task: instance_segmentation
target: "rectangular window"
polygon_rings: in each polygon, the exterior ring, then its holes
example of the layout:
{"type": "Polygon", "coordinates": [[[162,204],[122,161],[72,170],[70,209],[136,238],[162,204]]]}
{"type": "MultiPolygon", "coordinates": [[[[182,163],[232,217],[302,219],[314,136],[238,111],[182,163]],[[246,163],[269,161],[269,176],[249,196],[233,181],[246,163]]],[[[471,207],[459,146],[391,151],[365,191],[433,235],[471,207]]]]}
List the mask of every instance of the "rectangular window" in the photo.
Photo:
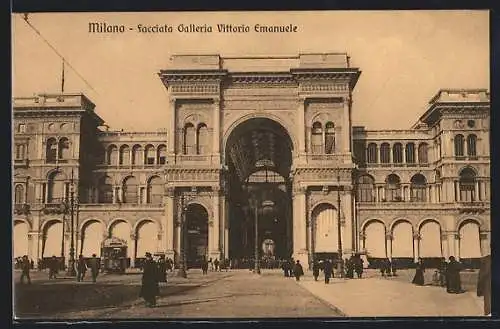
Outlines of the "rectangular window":
{"type": "Polygon", "coordinates": [[[146,160],[146,164],[149,165],[153,165],[154,163],[154,157],[148,157],[146,160]]]}
{"type": "Polygon", "coordinates": [[[18,133],[25,133],[26,131],[26,125],[24,124],[19,124],[18,129],[18,133]]]}
{"type": "Polygon", "coordinates": [[[164,156],[160,156],[159,159],[159,164],[164,165],[162,164],[166,164],[166,157],[164,156]]]}
{"type": "Polygon", "coordinates": [[[15,144],[15,160],[24,160],[25,158],[25,149],[26,149],[25,145],[21,144],[17,144],[16,146],[15,144]]]}

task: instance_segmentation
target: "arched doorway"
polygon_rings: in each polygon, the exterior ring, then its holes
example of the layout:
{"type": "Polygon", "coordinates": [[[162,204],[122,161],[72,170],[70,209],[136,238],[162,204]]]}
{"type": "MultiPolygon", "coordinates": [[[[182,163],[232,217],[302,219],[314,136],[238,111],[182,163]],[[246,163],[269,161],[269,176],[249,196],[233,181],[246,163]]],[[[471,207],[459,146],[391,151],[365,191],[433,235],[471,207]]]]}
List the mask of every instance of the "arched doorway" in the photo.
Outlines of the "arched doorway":
{"type": "Polygon", "coordinates": [[[137,243],[136,252],[135,256],[136,260],[140,258],[145,258],[146,251],[153,254],[157,251],[157,238],[158,234],[156,225],[153,221],[149,220],[144,220],[138,225],[136,233],[137,243]]]}
{"type": "Polygon", "coordinates": [[[208,212],[202,205],[195,203],[188,205],[186,212],[186,224],[185,241],[187,268],[200,267],[204,257],[207,257],[208,251],[208,212]]]}
{"type": "MultiPolygon", "coordinates": [[[[274,241],[274,259],[287,258],[291,256],[293,248],[291,186],[290,175],[292,160],[293,143],[287,130],[279,123],[268,118],[251,118],[239,124],[230,133],[225,146],[225,160],[229,174],[226,180],[229,192],[227,197],[229,214],[229,241],[225,241],[229,246],[229,254],[224,257],[247,262],[244,264],[239,262],[243,267],[252,266],[249,261],[254,259],[254,252],[256,242],[259,250],[264,240],[269,239],[274,241]],[[257,233],[254,231],[257,224],[257,233]]],[[[261,251],[260,257],[265,257],[261,251]]]]}
{"type": "Polygon", "coordinates": [[[393,264],[394,263],[398,264],[396,265],[405,267],[410,266],[414,263],[414,256],[413,233],[413,229],[412,225],[408,221],[400,220],[393,225],[392,230],[392,250],[391,248],[393,264]]]}
{"type": "Polygon", "coordinates": [[[62,222],[58,221],[52,221],[47,223],[44,230],[43,235],[43,248],[42,254],[43,258],[55,256],[57,257],[61,256],[62,246],[62,239],[63,227],[62,222]]]}
{"type": "Polygon", "coordinates": [[[29,227],[27,223],[23,221],[15,221],[13,229],[13,258],[21,257],[28,254],[28,237],[29,227]]]}
{"type": "Polygon", "coordinates": [[[336,254],[338,249],[338,239],[337,224],[338,226],[337,212],[336,208],[330,204],[326,203],[322,203],[315,207],[312,213],[312,228],[313,232],[312,241],[312,247],[315,259],[327,258],[331,258],[333,254],[336,254]]]}
{"type": "Polygon", "coordinates": [[[371,220],[364,226],[363,233],[364,248],[366,251],[368,260],[370,264],[379,262],[387,257],[386,246],[386,232],[384,223],[378,220],[371,220]]]}
{"type": "Polygon", "coordinates": [[[91,220],[84,225],[82,229],[81,238],[80,254],[86,257],[91,257],[93,253],[99,258],[101,254],[101,246],[103,238],[103,232],[104,232],[102,223],[96,220],[91,220]]]}
{"type": "Polygon", "coordinates": [[[126,250],[127,260],[127,266],[130,266],[130,259],[133,253],[132,243],[131,234],[131,228],[129,223],[123,220],[116,220],[111,226],[109,232],[109,236],[112,238],[117,238],[126,242],[127,246],[127,252],[126,250]]]}
{"type": "Polygon", "coordinates": [[[427,220],[420,225],[419,234],[419,256],[424,262],[428,266],[436,267],[439,266],[442,255],[441,232],[441,228],[439,223],[433,220],[427,220]]]}
{"type": "Polygon", "coordinates": [[[466,220],[460,225],[459,230],[459,257],[464,266],[473,268],[478,266],[479,260],[481,258],[480,235],[480,227],[478,223],[473,220],[466,220]]]}

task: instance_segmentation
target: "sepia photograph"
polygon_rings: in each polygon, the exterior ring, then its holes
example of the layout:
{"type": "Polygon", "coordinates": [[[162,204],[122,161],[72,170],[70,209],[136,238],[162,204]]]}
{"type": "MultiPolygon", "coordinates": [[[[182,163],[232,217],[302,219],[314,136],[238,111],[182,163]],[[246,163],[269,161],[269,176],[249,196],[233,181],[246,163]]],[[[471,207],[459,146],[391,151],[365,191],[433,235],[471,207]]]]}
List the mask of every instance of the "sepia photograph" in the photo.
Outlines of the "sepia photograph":
{"type": "Polygon", "coordinates": [[[490,120],[490,41],[488,10],[390,11],[146,12],[12,13],[12,238],[13,320],[66,320],[71,321],[149,319],[216,319],[416,317],[491,317],[490,120]]]}

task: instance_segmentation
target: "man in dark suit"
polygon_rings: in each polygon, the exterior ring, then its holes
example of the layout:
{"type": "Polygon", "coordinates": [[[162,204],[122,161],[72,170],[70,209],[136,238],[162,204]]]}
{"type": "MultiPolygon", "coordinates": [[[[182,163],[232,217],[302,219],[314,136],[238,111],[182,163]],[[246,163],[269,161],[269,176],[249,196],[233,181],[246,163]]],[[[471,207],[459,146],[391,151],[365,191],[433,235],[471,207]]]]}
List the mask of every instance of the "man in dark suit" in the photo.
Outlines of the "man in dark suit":
{"type": "Polygon", "coordinates": [[[484,315],[491,315],[491,255],[487,255],[483,257],[482,256],[478,278],[477,291],[477,296],[484,296],[484,315]]]}

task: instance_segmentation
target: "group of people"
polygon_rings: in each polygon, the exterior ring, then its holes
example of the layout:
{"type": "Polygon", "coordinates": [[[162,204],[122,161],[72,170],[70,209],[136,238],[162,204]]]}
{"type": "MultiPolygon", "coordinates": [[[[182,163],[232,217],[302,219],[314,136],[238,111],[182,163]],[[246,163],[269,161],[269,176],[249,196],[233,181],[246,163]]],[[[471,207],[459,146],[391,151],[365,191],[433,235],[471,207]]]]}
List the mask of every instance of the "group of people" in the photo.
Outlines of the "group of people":
{"type": "MultiPolygon", "coordinates": [[[[443,287],[446,287],[446,291],[449,293],[462,293],[463,291],[461,287],[460,271],[462,270],[462,265],[456,260],[454,256],[450,256],[447,263],[444,257],[443,259],[442,257],[439,267],[435,272],[433,276],[433,282],[443,287]]],[[[424,275],[425,271],[425,266],[423,261],[420,257],[416,265],[415,275],[412,281],[412,283],[416,285],[423,286],[425,283],[424,275]]]]}
{"type": "Polygon", "coordinates": [[[96,254],[92,254],[91,258],[87,260],[80,254],[76,264],[77,281],[80,282],[84,281],[85,275],[87,270],[89,269],[91,273],[92,283],[96,283],[97,278],[100,268],[100,261],[97,257],[96,254]]]}
{"type": "Polygon", "coordinates": [[[162,255],[156,260],[154,260],[151,253],[147,252],[146,257],[142,265],[142,276],[141,287],[139,296],[143,298],[147,307],[156,307],[156,299],[160,293],[159,284],[163,282],[163,283],[167,283],[167,271],[171,270],[173,264],[166,259],[164,255],[162,255]]]}
{"type": "Polygon", "coordinates": [[[217,257],[214,261],[212,258],[207,259],[203,258],[201,265],[202,272],[204,275],[208,274],[208,270],[218,272],[224,270],[227,272],[229,267],[230,267],[230,263],[229,259],[222,259],[219,261],[217,257]]]}

